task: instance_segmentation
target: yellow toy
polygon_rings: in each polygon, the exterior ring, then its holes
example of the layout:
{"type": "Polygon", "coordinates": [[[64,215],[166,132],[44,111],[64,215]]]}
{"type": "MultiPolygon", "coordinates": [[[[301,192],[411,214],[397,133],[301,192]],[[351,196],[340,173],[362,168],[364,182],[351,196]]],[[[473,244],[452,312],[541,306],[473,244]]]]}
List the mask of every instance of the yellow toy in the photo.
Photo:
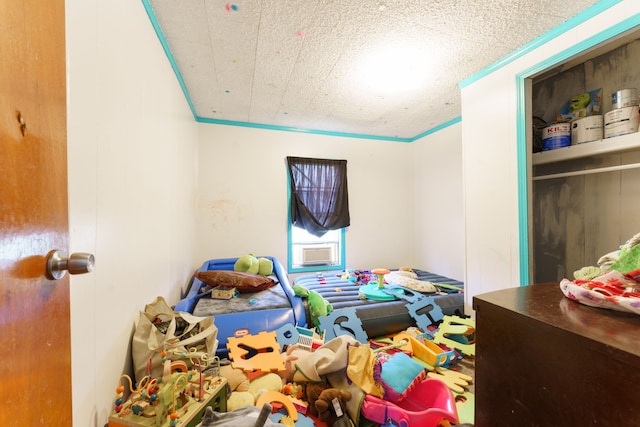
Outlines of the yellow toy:
{"type": "Polygon", "coordinates": [[[453,392],[460,393],[464,393],[465,391],[464,387],[468,386],[472,380],[472,377],[462,373],[449,370],[449,369],[438,367],[434,371],[427,373],[427,378],[435,378],[439,379],[445,383],[453,392]]]}
{"type": "Polygon", "coordinates": [[[475,356],[475,321],[471,319],[462,318],[458,316],[444,316],[443,320],[434,336],[434,343],[442,344],[450,348],[456,349],[467,355],[475,356]]]}

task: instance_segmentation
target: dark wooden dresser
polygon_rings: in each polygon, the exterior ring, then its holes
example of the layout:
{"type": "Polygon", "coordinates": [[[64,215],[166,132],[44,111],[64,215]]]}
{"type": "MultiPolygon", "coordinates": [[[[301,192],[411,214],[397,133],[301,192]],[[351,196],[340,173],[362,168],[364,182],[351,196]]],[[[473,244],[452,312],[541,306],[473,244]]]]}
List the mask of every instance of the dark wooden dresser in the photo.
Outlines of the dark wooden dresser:
{"type": "Polygon", "coordinates": [[[564,296],[557,283],[544,283],[492,292],[475,296],[472,303],[476,313],[475,427],[524,427],[528,426],[551,427],[569,427],[640,426],[640,315],[589,307],[570,300],[564,296]]]}

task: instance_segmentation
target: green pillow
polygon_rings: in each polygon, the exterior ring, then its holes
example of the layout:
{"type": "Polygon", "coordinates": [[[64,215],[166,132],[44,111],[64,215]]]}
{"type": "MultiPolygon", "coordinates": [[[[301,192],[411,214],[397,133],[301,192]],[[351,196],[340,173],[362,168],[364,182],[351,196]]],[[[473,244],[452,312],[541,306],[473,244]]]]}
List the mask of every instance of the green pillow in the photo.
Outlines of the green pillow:
{"type": "Polygon", "coordinates": [[[258,258],[259,266],[258,274],[265,276],[270,276],[273,272],[273,263],[270,259],[266,258],[258,258]]]}
{"type": "Polygon", "coordinates": [[[247,254],[238,258],[234,265],[234,271],[247,273],[254,274],[258,274],[259,268],[259,262],[255,255],[251,254],[247,254]]]}

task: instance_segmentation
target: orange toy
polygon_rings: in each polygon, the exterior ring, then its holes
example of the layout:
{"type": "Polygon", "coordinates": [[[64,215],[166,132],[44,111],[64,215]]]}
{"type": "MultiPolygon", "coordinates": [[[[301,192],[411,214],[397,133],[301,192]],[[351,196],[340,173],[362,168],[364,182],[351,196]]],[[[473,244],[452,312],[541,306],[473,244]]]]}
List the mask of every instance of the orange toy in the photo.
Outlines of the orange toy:
{"type": "Polygon", "coordinates": [[[245,335],[241,337],[232,337],[228,338],[227,347],[229,351],[229,356],[232,360],[232,366],[247,371],[260,371],[264,372],[285,370],[285,362],[280,353],[280,347],[277,341],[275,332],[261,332],[256,335],[245,335]]]}

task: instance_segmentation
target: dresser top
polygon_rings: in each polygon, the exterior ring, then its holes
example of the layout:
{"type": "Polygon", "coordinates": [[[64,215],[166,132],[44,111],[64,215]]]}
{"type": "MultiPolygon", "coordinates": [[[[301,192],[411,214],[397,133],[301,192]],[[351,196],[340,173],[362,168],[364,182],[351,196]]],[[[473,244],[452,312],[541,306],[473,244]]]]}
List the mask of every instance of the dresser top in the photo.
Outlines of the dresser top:
{"type": "Polygon", "coordinates": [[[640,356],[640,315],[583,305],[564,296],[558,283],[541,283],[533,285],[510,288],[478,295],[473,298],[473,304],[477,318],[481,318],[483,312],[492,308],[501,309],[527,317],[546,325],[564,330],[605,345],[613,347],[635,355],[640,356]]]}

